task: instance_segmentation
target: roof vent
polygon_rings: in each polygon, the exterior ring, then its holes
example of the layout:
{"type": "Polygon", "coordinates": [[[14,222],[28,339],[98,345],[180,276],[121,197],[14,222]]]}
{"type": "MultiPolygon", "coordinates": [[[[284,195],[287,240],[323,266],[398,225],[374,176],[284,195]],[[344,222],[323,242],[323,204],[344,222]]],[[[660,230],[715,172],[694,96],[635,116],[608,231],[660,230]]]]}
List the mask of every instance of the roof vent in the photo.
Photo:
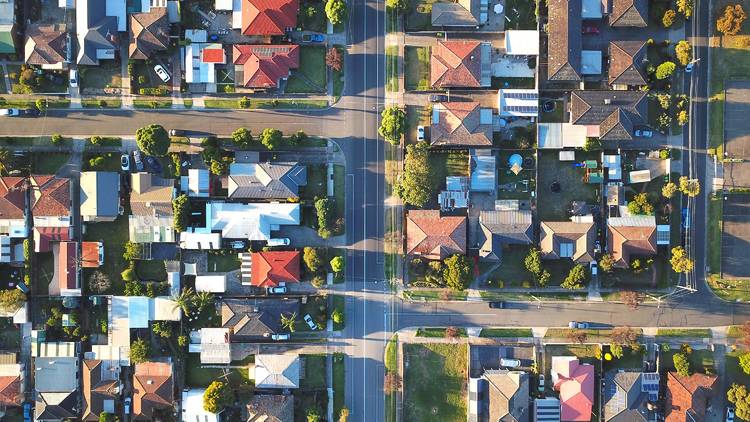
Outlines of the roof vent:
{"type": "Polygon", "coordinates": [[[145,382],[149,385],[152,385],[153,384],[153,380],[150,379],[145,382]]]}
{"type": "Polygon", "coordinates": [[[471,55],[470,58],[471,61],[474,61],[475,60],[475,56],[473,55],[471,55]]]}
{"type": "Polygon", "coordinates": [[[604,104],[608,105],[611,104],[611,99],[609,98],[605,98],[604,100],[604,104]]]}

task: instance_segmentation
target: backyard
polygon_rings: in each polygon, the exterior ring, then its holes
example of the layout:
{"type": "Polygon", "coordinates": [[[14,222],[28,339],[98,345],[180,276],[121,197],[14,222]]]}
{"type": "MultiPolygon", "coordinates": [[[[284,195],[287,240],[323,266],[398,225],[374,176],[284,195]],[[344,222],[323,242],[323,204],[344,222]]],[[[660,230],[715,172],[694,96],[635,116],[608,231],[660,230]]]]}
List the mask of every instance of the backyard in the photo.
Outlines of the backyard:
{"type": "Polygon", "coordinates": [[[517,0],[507,0],[505,3],[505,9],[506,19],[505,30],[533,30],[537,29],[536,15],[537,1],[517,0]]]}
{"type": "Polygon", "coordinates": [[[536,184],[535,177],[535,170],[533,165],[529,166],[525,164],[517,174],[512,170],[509,160],[512,155],[521,155],[524,159],[533,161],[533,152],[526,150],[500,150],[497,157],[498,181],[498,199],[520,199],[518,200],[530,199],[531,193],[535,188],[536,184]]]}
{"type": "Polygon", "coordinates": [[[231,253],[222,253],[223,251],[219,252],[209,252],[207,259],[207,267],[209,272],[228,272],[240,269],[240,262],[237,253],[229,251],[231,253]]]}
{"type": "MultiPolygon", "coordinates": [[[[104,264],[98,269],[109,275],[112,285],[111,293],[122,293],[124,289],[124,285],[121,281],[121,277],[120,273],[125,269],[126,263],[122,257],[124,248],[124,244],[128,242],[128,218],[125,216],[119,216],[115,222],[109,222],[89,223],[85,225],[84,240],[98,241],[102,241],[104,245],[104,264]]],[[[88,270],[84,270],[84,275],[88,270]]]]}
{"type": "Polygon", "coordinates": [[[539,220],[544,221],[566,221],[570,216],[569,212],[572,201],[584,201],[589,204],[595,204],[599,195],[597,185],[584,183],[585,170],[573,164],[596,157],[596,153],[586,153],[576,152],[576,162],[558,161],[558,151],[539,151],[538,163],[537,202],[546,205],[537,209],[539,220]]]}
{"type": "Polygon", "coordinates": [[[404,344],[403,348],[405,372],[404,377],[404,410],[405,420],[412,422],[440,421],[445,422],[464,422],[467,417],[466,383],[468,366],[467,357],[467,346],[463,344],[404,344]]]}
{"type": "Polygon", "coordinates": [[[324,9],[324,3],[310,0],[305,0],[300,3],[300,7],[298,15],[298,21],[303,30],[317,32],[326,32],[326,17],[324,9]]]}
{"type": "Polygon", "coordinates": [[[326,92],[327,80],[325,58],[326,52],[325,48],[321,46],[300,46],[300,63],[299,68],[293,71],[287,82],[286,89],[286,93],[317,93],[326,92]]]}
{"type": "Polygon", "coordinates": [[[405,46],[405,86],[406,90],[417,90],[422,91],[430,89],[430,47],[425,47],[405,46]]]}
{"type": "Polygon", "coordinates": [[[230,369],[228,375],[225,369],[217,368],[201,368],[200,354],[196,353],[189,353],[186,360],[185,383],[191,387],[206,387],[214,381],[219,380],[226,381],[235,391],[242,392],[246,392],[253,387],[253,383],[249,378],[248,367],[230,369]]]}

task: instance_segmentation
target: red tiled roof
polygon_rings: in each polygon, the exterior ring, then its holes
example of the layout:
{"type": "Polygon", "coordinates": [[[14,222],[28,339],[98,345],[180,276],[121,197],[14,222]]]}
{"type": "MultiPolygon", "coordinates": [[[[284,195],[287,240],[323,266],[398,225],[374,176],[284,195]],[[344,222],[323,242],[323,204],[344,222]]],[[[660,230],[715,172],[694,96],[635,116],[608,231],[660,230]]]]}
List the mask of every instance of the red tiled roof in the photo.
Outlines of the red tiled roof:
{"type": "Polygon", "coordinates": [[[58,284],[61,290],[66,289],[74,289],[78,288],[77,283],[76,264],[78,257],[78,244],[75,242],[60,242],[58,256],[58,261],[57,276],[58,284]]]}
{"type": "Polygon", "coordinates": [[[29,178],[32,190],[31,201],[32,216],[50,216],[54,217],[61,216],[70,216],[70,207],[71,203],[70,190],[70,180],[67,178],[59,178],[52,175],[34,175],[29,178]]]}
{"type": "Polygon", "coordinates": [[[683,422],[691,420],[705,420],[706,412],[707,407],[711,398],[717,395],[713,388],[719,378],[714,375],[708,375],[695,373],[687,377],[681,376],[674,372],[669,372],[667,376],[667,390],[665,408],[665,422],[683,422]]]}
{"type": "Polygon", "coordinates": [[[252,88],[273,88],[277,87],[280,79],[289,75],[289,70],[299,68],[300,51],[298,45],[233,45],[233,63],[237,66],[242,66],[242,86],[252,88]]]}
{"type": "Polygon", "coordinates": [[[561,412],[561,420],[566,421],[589,421],[591,418],[592,407],[594,399],[594,367],[588,364],[583,365],[576,359],[566,362],[564,367],[555,369],[559,371],[557,375],[558,381],[553,387],[560,392],[561,412]]]}
{"type": "Polygon", "coordinates": [[[297,16],[299,9],[299,0],[243,0],[242,5],[242,33],[246,35],[284,35],[286,28],[296,27],[297,22],[297,16]]]}
{"type": "Polygon", "coordinates": [[[300,257],[301,255],[299,251],[272,251],[270,252],[261,252],[252,254],[252,266],[251,285],[261,287],[273,287],[278,286],[280,282],[300,282],[300,257]]]}
{"type": "Polygon", "coordinates": [[[51,242],[70,241],[70,229],[67,227],[34,227],[33,231],[34,235],[35,252],[51,252],[51,242]]]}
{"type": "Polygon", "coordinates": [[[16,376],[0,376],[0,405],[7,406],[20,406],[23,401],[23,395],[21,391],[21,386],[20,375],[16,376]]]}
{"type": "Polygon", "coordinates": [[[100,242],[86,241],[88,242],[81,242],[81,246],[82,250],[81,255],[82,255],[81,259],[82,267],[87,268],[96,268],[100,266],[99,259],[99,254],[100,242]]]}
{"type": "Polygon", "coordinates": [[[612,256],[615,261],[615,267],[628,268],[630,264],[630,259],[631,255],[644,256],[649,256],[657,254],[656,235],[656,226],[616,226],[608,225],[608,237],[607,242],[611,250],[612,256]]]}
{"type": "Polygon", "coordinates": [[[452,254],[462,254],[466,253],[467,233],[467,218],[462,216],[441,216],[439,210],[413,210],[407,214],[407,255],[420,255],[428,259],[442,259],[452,254]]]}
{"type": "Polygon", "coordinates": [[[201,60],[205,63],[221,63],[221,64],[225,63],[225,53],[223,48],[204,48],[201,53],[202,55],[201,60]]]}
{"type": "Polygon", "coordinates": [[[155,409],[162,409],[171,407],[174,399],[173,388],[172,364],[160,362],[148,362],[135,365],[135,371],[133,375],[133,411],[136,420],[152,420],[153,414],[155,409]]]}
{"type": "Polygon", "coordinates": [[[460,40],[455,41],[440,41],[433,47],[431,61],[431,85],[435,87],[481,87],[481,45],[480,41],[460,40]]]}
{"type": "Polygon", "coordinates": [[[25,200],[26,185],[25,178],[19,177],[0,177],[0,218],[5,219],[20,219],[24,218],[25,200]]]}

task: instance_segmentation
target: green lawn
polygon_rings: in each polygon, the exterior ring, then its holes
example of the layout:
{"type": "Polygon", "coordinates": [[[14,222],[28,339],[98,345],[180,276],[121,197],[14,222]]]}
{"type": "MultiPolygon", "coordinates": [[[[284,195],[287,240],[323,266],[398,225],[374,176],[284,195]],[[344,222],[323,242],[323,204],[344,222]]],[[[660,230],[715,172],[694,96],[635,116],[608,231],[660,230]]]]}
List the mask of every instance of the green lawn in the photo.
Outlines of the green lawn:
{"type": "Polygon", "coordinates": [[[104,171],[117,172],[121,170],[120,153],[111,153],[97,154],[85,153],[83,157],[82,165],[83,171],[104,171]],[[103,157],[104,161],[100,164],[96,166],[91,166],[92,160],[96,157],[103,157]]]}
{"type": "Polygon", "coordinates": [[[345,184],[346,170],[344,166],[338,165],[334,165],[334,193],[336,213],[336,217],[344,218],[345,208],[345,184]]]}
{"type": "Polygon", "coordinates": [[[425,91],[430,89],[430,47],[423,47],[405,46],[405,86],[406,90],[414,90],[425,91]]]}
{"type": "MultiPolygon", "coordinates": [[[[702,349],[694,349],[689,356],[690,366],[691,371],[704,373],[706,368],[710,370],[710,372],[714,374],[716,373],[714,369],[715,364],[713,354],[710,350],[702,349]]],[[[672,349],[661,354],[661,366],[663,371],[674,371],[674,367],[673,358],[674,354],[680,352],[679,348],[672,348],[672,349]]]]}
{"type": "Polygon", "coordinates": [[[394,334],[389,340],[386,345],[384,353],[384,365],[387,372],[393,372],[398,370],[397,366],[398,344],[398,335],[394,334]]]}
{"type": "Polygon", "coordinates": [[[466,420],[467,414],[466,386],[468,366],[467,346],[463,344],[404,344],[405,373],[403,381],[404,387],[404,420],[415,422],[439,421],[444,422],[462,422],[466,420]]]}
{"type": "MultiPolygon", "coordinates": [[[[122,259],[123,250],[123,246],[128,240],[128,220],[127,215],[119,216],[116,221],[112,222],[86,223],[85,228],[84,240],[95,241],[102,241],[104,244],[104,263],[99,269],[109,275],[112,283],[111,294],[122,294],[124,287],[120,274],[127,266],[127,262],[122,259]]],[[[91,270],[85,269],[84,274],[91,270]]]]}
{"type": "MultiPolygon", "coordinates": [[[[36,100],[29,100],[9,99],[5,97],[0,97],[0,106],[8,107],[25,108],[35,108],[36,100]]],[[[47,98],[47,102],[48,108],[69,108],[70,104],[70,100],[66,99],[47,98]]]]}
{"type": "Polygon", "coordinates": [[[540,109],[540,114],[539,121],[543,123],[564,122],[564,101],[562,100],[542,100],[541,103],[547,103],[545,102],[550,101],[555,104],[555,108],[550,112],[545,112],[540,109]]]}
{"type": "MultiPolygon", "coordinates": [[[[332,70],[333,94],[336,101],[340,98],[343,92],[344,85],[345,79],[345,59],[342,63],[342,69],[339,71],[332,70]]],[[[345,57],[346,53],[346,49],[342,46],[335,46],[334,48],[338,49],[342,57],[345,57]]]]}
{"type": "Polygon", "coordinates": [[[80,88],[82,93],[86,94],[91,90],[96,90],[95,93],[100,93],[100,91],[106,88],[115,87],[119,88],[122,84],[121,65],[119,60],[104,60],[97,66],[85,66],[79,69],[80,88]]]}
{"type": "MultiPolygon", "coordinates": [[[[438,338],[444,338],[446,335],[446,328],[442,327],[430,327],[426,328],[421,328],[417,329],[416,335],[417,337],[438,338]]],[[[467,333],[465,328],[458,328],[458,333],[457,333],[459,337],[467,337],[467,333]]]]}
{"type": "Polygon", "coordinates": [[[326,388],[326,355],[322,354],[310,354],[308,355],[303,355],[305,362],[305,378],[300,381],[300,388],[304,390],[322,390],[326,388]]]}
{"type": "MultiPolygon", "coordinates": [[[[328,107],[328,100],[285,99],[250,99],[249,106],[245,109],[319,109],[328,107]]],[[[206,99],[204,102],[205,108],[234,109],[241,109],[240,100],[230,99],[206,99]]]]}
{"type": "Polygon", "coordinates": [[[708,284],[716,295],[725,300],[730,301],[750,301],[750,279],[721,279],[717,274],[712,274],[707,278],[708,284]]]}
{"type": "Polygon", "coordinates": [[[326,32],[326,17],[324,9],[324,3],[308,0],[306,1],[300,2],[300,10],[298,16],[298,21],[303,30],[318,32],[326,32]]]}
{"type": "Polygon", "coordinates": [[[716,274],[720,274],[721,270],[721,244],[722,228],[723,206],[723,201],[722,196],[710,195],[708,203],[707,235],[708,247],[708,265],[710,268],[710,273],[716,274]]]}
{"type": "Polygon", "coordinates": [[[686,328],[682,329],[657,329],[657,337],[687,337],[708,338],[712,338],[711,329],[693,329],[686,328]]]}
{"type": "Polygon", "coordinates": [[[209,253],[207,258],[208,260],[208,272],[229,272],[235,270],[240,269],[240,262],[237,253],[222,254],[216,253],[209,253]]]}
{"type": "Polygon", "coordinates": [[[482,328],[480,335],[480,337],[497,338],[506,338],[529,337],[533,337],[532,330],[524,328],[482,328]]]}
{"type": "Polygon", "coordinates": [[[461,301],[466,300],[468,292],[462,291],[454,291],[446,289],[444,290],[404,290],[404,296],[409,299],[414,300],[424,300],[428,301],[447,300],[459,300],[461,301]]]}
{"type": "Polygon", "coordinates": [[[164,108],[172,108],[172,102],[171,98],[169,99],[148,100],[144,99],[134,99],[133,104],[135,108],[157,109],[164,108]]]}
{"type": "Polygon", "coordinates": [[[739,338],[743,336],[742,326],[740,325],[733,325],[728,328],[727,335],[728,338],[739,338]]]}
{"type": "MultiPolygon", "coordinates": [[[[524,264],[524,260],[529,251],[529,247],[525,245],[505,245],[502,250],[502,264],[486,277],[490,287],[498,288],[521,287],[525,286],[529,287],[534,286],[534,280],[532,274],[527,271],[524,264]]],[[[480,274],[485,272],[481,268],[490,266],[493,264],[480,262],[480,274]]]]}
{"type": "MultiPolygon", "coordinates": [[[[605,372],[612,369],[625,370],[642,369],[644,357],[641,353],[639,349],[634,350],[627,346],[623,348],[623,355],[620,359],[614,358],[610,361],[604,360],[605,372]]],[[[606,346],[603,351],[605,353],[609,351],[609,346],[606,346]]]]}
{"type": "Polygon", "coordinates": [[[307,184],[302,189],[299,196],[303,199],[313,200],[318,197],[325,197],[327,193],[327,166],[322,164],[312,164],[307,166],[307,184]]]}
{"type": "Polygon", "coordinates": [[[109,98],[105,100],[95,99],[82,99],[81,103],[84,108],[120,108],[122,104],[121,99],[117,98],[109,98]]]}
{"type": "Polygon", "coordinates": [[[286,89],[286,93],[326,93],[327,81],[325,58],[326,51],[324,46],[300,46],[300,64],[299,68],[293,71],[287,82],[286,89]]]}
{"type": "Polygon", "coordinates": [[[448,176],[469,176],[469,168],[468,161],[469,157],[467,152],[452,152],[448,153],[431,153],[430,162],[432,166],[433,184],[437,189],[441,189],[445,187],[445,178],[448,176]]]}
{"type": "Polygon", "coordinates": [[[537,24],[535,11],[536,1],[512,0],[507,0],[505,4],[505,10],[506,18],[505,28],[506,30],[510,29],[531,30],[536,29],[537,24]]]}
{"type": "Polygon", "coordinates": [[[221,380],[227,382],[233,389],[243,391],[248,387],[252,387],[253,383],[249,378],[247,367],[243,368],[234,368],[230,370],[228,376],[225,374],[225,370],[220,368],[201,368],[200,353],[189,353],[186,360],[185,381],[187,386],[192,387],[205,387],[215,380],[221,380]]]}
{"type": "Polygon", "coordinates": [[[138,276],[138,280],[145,281],[165,281],[167,276],[164,261],[158,260],[136,260],[136,272],[138,276]]]}
{"type": "Polygon", "coordinates": [[[734,383],[750,387],[750,375],[746,374],[741,368],[739,364],[739,357],[746,352],[738,350],[727,353],[725,363],[726,386],[730,386],[734,383]]]}
{"type": "Polygon", "coordinates": [[[32,172],[36,174],[54,174],[60,170],[68,161],[70,157],[68,153],[52,153],[46,152],[44,153],[34,154],[32,164],[32,172]]]}
{"type": "MultiPolygon", "coordinates": [[[[538,161],[537,202],[546,205],[537,209],[539,220],[544,221],[566,221],[569,217],[568,211],[572,201],[585,201],[590,204],[597,204],[598,190],[594,185],[583,182],[585,170],[573,166],[573,162],[560,162],[558,151],[540,151],[538,161]],[[560,192],[552,192],[551,187],[554,182],[559,182],[560,192]]],[[[586,153],[576,152],[576,161],[595,158],[598,153],[586,153]]]]}
{"type": "Polygon", "coordinates": [[[547,301],[577,301],[586,300],[587,294],[580,290],[579,290],[568,293],[536,293],[532,294],[526,293],[494,292],[480,291],[480,297],[484,300],[490,301],[507,300],[535,302],[539,299],[541,302],[547,301]]]}
{"type": "Polygon", "coordinates": [[[385,85],[386,91],[392,92],[396,92],[399,90],[398,71],[398,46],[388,46],[385,48],[386,62],[386,80],[385,85]]]}
{"type": "Polygon", "coordinates": [[[546,332],[544,337],[547,338],[562,339],[566,339],[571,332],[576,331],[584,331],[587,335],[587,341],[591,342],[598,341],[607,342],[612,331],[609,329],[595,329],[575,330],[567,328],[549,328],[546,332]]]}
{"type": "Polygon", "coordinates": [[[334,409],[334,418],[338,417],[343,407],[345,407],[345,377],[346,373],[345,364],[345,355],[342,353],[334,353],[333,358],[333,366],[332,370],[333,374],[332,383],[333,381],[334,409]]]}
{"type": "Polygon", "coordinates": [[[332,301],[331,312],[337,309],[344,314],[344,319],[343,323],[339,323],[333,322],[333,328],[335,331],[342,330],[344,327],[346,322],[345,307],[345,296],[339,295],[330,295],[331,301],[332,301]]]}

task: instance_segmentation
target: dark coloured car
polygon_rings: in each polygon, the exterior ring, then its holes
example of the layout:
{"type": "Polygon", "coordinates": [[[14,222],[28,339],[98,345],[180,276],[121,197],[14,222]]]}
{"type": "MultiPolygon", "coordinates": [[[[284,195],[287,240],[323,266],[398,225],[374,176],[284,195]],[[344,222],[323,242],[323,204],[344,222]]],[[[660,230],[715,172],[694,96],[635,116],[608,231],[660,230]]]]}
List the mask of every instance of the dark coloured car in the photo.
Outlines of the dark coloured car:
{"type": "Polygon", "coordinates": [[[591,34],[591,35],[600,33],[599,27],[588,25],[582,27],[582,33],[585,34],[591,34]]]}
{"type": "Polygon", "coordinates": [[[146,156],[145,155],[144,160],[147,166],[150,168],[151,172],[159,174],[162,172],[162,166],[158,159],[155,158],[151,156],[146,156]]]}
{"type": "Polygon", "coordinates": [[[136,171],[141,172],[144,170],[144,164],[143,164],[141,152],[138,150],[133,150],[133,155],[136,171]]]}
{"type": "Polygon", "coordinates": [[[25,109],[21,110],[21,115],[24,116],[32,117],[36,117],[40,115],[40,111],[38,109],[34,108],[28,108],[30,109],[25,109]]]}
{"type": "Polygon", "coordinates": [[[431,102],[447,102],[450,100],[449,99],[448,95],[442,94],[431,94],[429,98],[430,103],[431,102]]]}
{"type": "Polygon", "coordinates": [[[503,309],[505,304],[504,303],[503,301],[492,301],[494,302],[489,302],[489,307],[495,309],[503,309]]]}

